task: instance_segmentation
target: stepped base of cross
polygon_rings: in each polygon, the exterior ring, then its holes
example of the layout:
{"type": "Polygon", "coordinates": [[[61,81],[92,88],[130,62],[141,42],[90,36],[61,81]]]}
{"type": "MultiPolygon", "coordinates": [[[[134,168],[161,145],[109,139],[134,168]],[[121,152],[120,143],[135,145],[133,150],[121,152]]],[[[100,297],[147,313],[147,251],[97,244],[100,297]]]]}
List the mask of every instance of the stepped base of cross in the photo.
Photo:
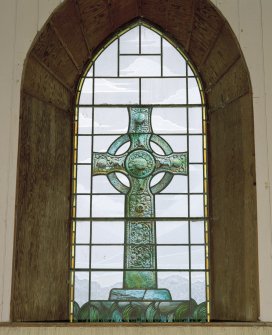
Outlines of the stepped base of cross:
{"type": "Polygon", "coordinates": [[[135,301],[139,300],[144,301],[166,301],[164,300],[171,301],[172,299],[171,294],[169,290],[167,289],[113,289],[110,291],[109,300],[112,301],[116,300],[121,301],[135,301]]]}

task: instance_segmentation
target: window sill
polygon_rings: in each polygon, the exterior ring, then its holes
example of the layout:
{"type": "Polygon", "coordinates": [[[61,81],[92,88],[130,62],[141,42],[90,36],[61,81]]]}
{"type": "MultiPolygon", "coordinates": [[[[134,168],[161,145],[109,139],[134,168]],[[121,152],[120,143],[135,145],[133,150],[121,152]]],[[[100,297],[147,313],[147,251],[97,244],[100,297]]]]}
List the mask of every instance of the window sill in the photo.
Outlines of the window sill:
{"type": "Polygon", "coordinates": [[[255,335],[258,329],[258,335],[263,335],[272,334],[272,323],[266,322],[222,322],[200,323],[138,323],[114,323],[70,323],[60,322],[62,323],[52,322],[47,323],[45,322],[4,322],[0,324],[0,335],[10,334],[11,335],[15,334],[26,335],[40,335],[49,334],[47,329],[50,329],[50,335],[74,334],[81,335],[79,334],[87,335],[92,328],[92,335],[101,335],[101,328],[103,328],[103,335],[121,335],[120,328],[127,328],[124,332],[127,335],[143,335],[147,333],[146,328],[149,328],[148,334],[160,335],[160,330],[163,335],[176,335],[181,334],[190,335],[194,335],[197,328],[197,335],[221,335],[233,334],[238,335],[255,335]],[[159,328],[165,328],[162,330],[159,328]]]}

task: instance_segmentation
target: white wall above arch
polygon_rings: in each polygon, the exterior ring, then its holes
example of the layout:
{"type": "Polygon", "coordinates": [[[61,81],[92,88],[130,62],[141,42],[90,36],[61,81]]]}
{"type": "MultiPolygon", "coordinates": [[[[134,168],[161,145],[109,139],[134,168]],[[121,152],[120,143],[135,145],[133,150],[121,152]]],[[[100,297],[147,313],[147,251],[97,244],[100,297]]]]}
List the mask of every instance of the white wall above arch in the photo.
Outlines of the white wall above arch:
{"type": "MultiPolygon", "coordinates": [[[[0,41],[1,45],[0,64],[0,155],[1,159],[0,172],[0,308],[0,321],[9,321],[10,298],[11,287],[14,220],[18,138],[19,124],[20,90],[23,67],[27,54],[33,40],[51,13],[62,1],[58,0],[11,0],[0,2],[0,41]]],[[[255,138],[257,189],[259,256],[260,298],[260,321],[272,321],[272,219],[272,196],[271,192],[272,154],[272,94],[272,69],[269,62],[272,58],[271,32],[272,26],[271,16],[272,10],[272,0],[213,0],[213,2],[228,20],[239,41],[249,68],[253,89],[255,132],[255,138]]]]}

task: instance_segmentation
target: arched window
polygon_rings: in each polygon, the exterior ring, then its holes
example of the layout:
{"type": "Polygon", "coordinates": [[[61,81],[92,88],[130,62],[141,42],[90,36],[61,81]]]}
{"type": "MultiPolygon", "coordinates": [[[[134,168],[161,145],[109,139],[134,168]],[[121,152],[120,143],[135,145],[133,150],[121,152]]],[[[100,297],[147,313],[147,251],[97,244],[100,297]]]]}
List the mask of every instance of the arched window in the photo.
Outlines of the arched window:
{"type": "Polygon", "coordinates": [[[184,52],[173,42],[153,27],[142,21],[138,21],[113,37],[93,58],[79,84],[74,122],[74,148],[72,216],[71,301],[71,319],[81,321],[140,321],[144,322],[201,321],[209,320],[209,292],[207,166],[206,112],[200,79],[184,52]]]}
{"type": "MultiPolygon", "coordinates": [[[[127,171],[116,171],[117,177],[92,175],[90,152],[106,154],[115,139],[129,133],[128,108],[145,108],[151,115],[152,135],[164,139],[162,143],[142,148],[151,154],[151,169],[156,157],[170,147],[174,154],[187,154],[187,175],[176,174],[166,188],[151,194],[153,207],[156,217],[141,217],[141,223],[149,221],[157,233],[151,234],[156,241],[149,244],[155,250],[156,268],[148,269],[157,279],[157,289],[169,290],[172,301],[152,300],[149,310],[154,320],[171,320],[165,313],[161,313],[161,307],[182,301],[196,301],[179,308],[172,320],[183,320],[186,308],[191,319],[209,319],[209,309],[200,308],[192,315],[193,307],[202,303],[195,295],[196,290],[192,279],[195,273],[205,273],[209,263],[202,269],[192,269],[196,247],[202,247],[209,241],[198,239],[193,230],[204,218],[192,216],[192,196],[202,196],[207,205],[207,168],[203,169],[203,188],[193,190],[193,180],[197,180],[190,168],[205,163],[191,161],[191,138],[201,137],[201,133],[192,133],[191,128],[200,128],[199,124],[191,124],[190,116],[198,113],[204,102],[194,104],[190,99],[190,91],[199,92],[194,79],[194,71],[190,64],[175,75],[175,54],[180,63],[187,59],[179,46],[186,50],[201,77],[208,109],[202,108],[203,131],[202,146],[204,159],[206,159],[206,112],[209,134],[209,206],[210,246],[209,253],[211,286],[211,320],[224,321],[257,321],[259,314],[257,224],[253,105],[250,77],[240,46],[228,23],[210,0],[170,2],[165,0],[145,1],[85,1],[63,1],[37,36],[26,59],[21,89],[19,146],[11,312],[11,321],[65,321],[72,317],[74,297],[79,303],[81,316],[91,315],[93,320],[105,320],[101,304],[89,287],[95,274],[105,273],[110,281],[103,296],[104,306],[111,304],[110,296],[111,284],[117,289],[123,289],[123,277],[117,282],[116,277],[107,274],[133,272],[125,267],[101,268],[101,264],[93,264],[94,257],[93,249],[109,243],[106,238],[111,234],[112,247],[123,247],[125,240],[116,228],[113,233],[109,229],[120,226],[124,230],[127,222],[135,222],[132,217],[124,217],[127,193],[118,190],[127,180],[132,178],[127,171]],[[105,44],[105,39],[128,23],[139,19],[151,23],[171,36],[171,41],[163,35],[163,55],[153,40],[152,51],[148,51],[148,37],[139,34],[139,42],[129,42],[132,26],[105,44]],[[188,249],[189,265],[184,271],[175,271],[168,260],[161,266],[161,250],[180,246],[188,249]],[[112,208],[123,212],[123,216],[99,217],[93,212],[96,199],[105,197],[124,200],[112,208]],[[178,284],[185,273],[193,285],[187,285],[186,295],[177,297],[167,281],[167,274],[176,272],[178,284]],[[142,77],[134,73],[132,57],[122,48],[140,46],[141,35],[141,50],[133,51],[140,61],[152,59],[152,67],[136,67],[142,77]],[[89,76],[78,85],[81,74],[98,49],[101,53],[94,62],[94,75],[99,70],[102,78],[89,76]],[[74,98],[78,91],[81,98],[89,96],[89,102],[84,102],[84,107],[78,107],[75,122],[78,136],[73,136],[74,98]],[[176,210],[184,209],[180,201],[174,202],[175,196],[189,199],[187,217],[173,216],[175,202],[180,205],[176,210]],[[187,235],[174,230],[175,243],[164,230],[176,224],[179,228],[187,221],[188,240],[182,239],[187,235]],[[77,266],[78,245],[88,251],[83,269],[77,266]],[[76,189],[76,185],[88,185],[80,183],[84,167],[89,176],[89,189],[76,189]],[[156,59],[161,59],[163,79],[158,72],[152,78],[144,77],[156,69],[156,59]],[[88,201],[89,214],[79,217],[81,200],[88,201]],[[71,221],[71,161],[74,165],[73,176],[73,220],[71,221]],[[105,237],[102,243],[98,238],[94,245],[95,229],[102,229],[104,223],[105,231],[99,235],[105,237]],[[85,222],[90,229],[80,243],[80,227],[85,222]],[[71,223],[74,228],[72,258],[69,254],[71,223]],[[178,129],[171,128],[166,119],[175,115],[178,129]],[[110,69],[104,59],[108,50],[113,50],[110,69]],[[141,99],[128,102],[128,98],[136,99],[135,91],[142,92],[141,99]],[[88,128],[84,133],[82,126],[83,111],[88,128]],[[174,99],[163,106],[160,97],[174,99]],[[185,117],[188,133],[180,127],[185,117]],[[187,180],[187,191],[183,191],[181,180],[187,180]],[[107,84],[102,92],[96,82],[107,84]],[[105,195],[101,194],[103,187],[112,190],[105,195]],[[177,91],[183,101],[174,101],[177,91]],[[111,69],[109,79],[102,71],[111,69]],[[104,139],[100,149],[96,138],[104,139]],[[83,155],[84,142],[89,156],[83,155]],[[112,49],[119,43],[119,54],[112,49]],[[89,286],[85,290],[77,291],[77,287],[89,286]],[[190,144],[181,148],[177,146],[185,142],[190,144]],[[117,101],[102,100],[116,97],[117,101]],[[97,106],[93,109],[92,96],[97,106]],[[77,292],[84,295],[80,301],[77,292]],[[161,117],[163,128],[158,126],[161,117]],[[72,270],[69,282],[70,261],[72,270]],[[179,141],[183,136],[188,142],[179,141]],[[133,79],[139,83],[133,87],[133,79]],[[77,157],[83,161],[85,165],[77,161],[77,157]],[[124,118],[116,117],[123,112],[124,118]],[[102,55],[101,45],[106,49],[102,55]],[[116,137],[106,143],[110,136],[116,137]],[[76,140],[73,151],[72,140],[76,140]],[[164,201],[171,195],[171,201],[164,201]],[[116,125],[118,119],[122,127],[116,125]],[[103,179],[108,183],[97,182],[103,179]],[[203,310],[201,318],[198,311],[203,310]],[[94,82],[94,94],[91,88],[94,82]],[[96,119],[101,126],[97,127],[96,119]],[[114,89],[114,95],[109,94],[114,89]]],[[[133,300],[126,311],[119,309],[115,320],[125,315],[127,320],[138,320],[140,311],[133,300]]],[[[138,168],[143,171],[149,165],[141,159],[136,159],[138,168]]],[[[105,201],[99,202],[105,214],[110,207],[105,201]]],[[[180,257],[178,253],[169,258],[179,261],[180,257]]],[[[149,27],[157,36],[162,34],[149,27]]],[[[209,301],[209,289],[206,296],[204,300],[209,301]]],[[[119,151],[112,155],[127,153],[119,151]]],[[[105,291],[98,286],[100,294],[105,291]]],[[[160,171],[169,175],[170,171],[160,171]]],[[[141,304],[149,302],[142,299],[141,304]]]]}

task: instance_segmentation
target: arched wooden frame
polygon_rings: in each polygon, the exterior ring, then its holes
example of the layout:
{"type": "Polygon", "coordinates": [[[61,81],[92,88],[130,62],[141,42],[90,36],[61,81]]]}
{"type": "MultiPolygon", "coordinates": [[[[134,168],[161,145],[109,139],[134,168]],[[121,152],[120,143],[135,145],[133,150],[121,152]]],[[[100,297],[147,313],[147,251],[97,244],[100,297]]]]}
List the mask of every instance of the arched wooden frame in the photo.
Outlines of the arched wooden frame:
{"type": "Polygon", "coordinates": [[[252,92],[248,70],[238,43],[228,23],[209,0],[66,0],[52,15],[33,44],[27,59],[22,84],[17,189],[16,222],[11,312],[11,320],[16,321],[52,321],[69,320],[69,234],[71,157],[72,151],[72,119],[77,83],[86,65],[107,38],[125,24],[140,17],[155,24],[186,50],[202,77],[208,105],[210,205],[211,253],[211,316],[213,320],[256,321],[259,313],[256,206],[253,109],[252,92]]]}

